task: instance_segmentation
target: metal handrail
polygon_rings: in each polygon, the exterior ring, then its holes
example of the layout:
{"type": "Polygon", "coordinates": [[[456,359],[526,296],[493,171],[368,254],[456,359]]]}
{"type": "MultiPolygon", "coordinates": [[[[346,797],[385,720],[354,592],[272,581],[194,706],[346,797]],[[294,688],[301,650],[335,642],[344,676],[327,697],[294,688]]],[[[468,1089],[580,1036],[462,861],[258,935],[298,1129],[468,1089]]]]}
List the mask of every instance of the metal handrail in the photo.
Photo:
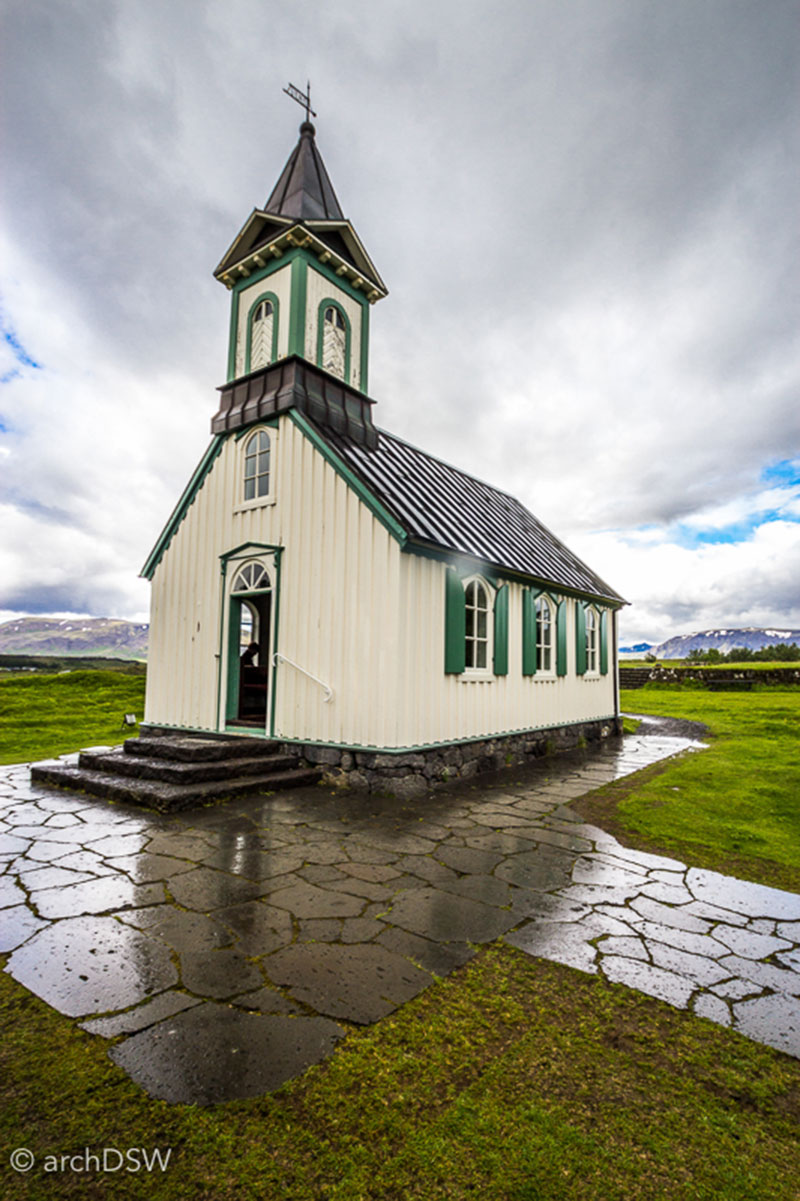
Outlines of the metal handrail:
{"type": "Polygon", "coordinates": [[[333,691],[331,687],[302,667],[278,652],[274,652],[272,659],[273,666],[277,666],[278,662],[281,661],[293,667],[321,686],[325,691],[324,703],[330,702],[333,697],[333,691]]]}

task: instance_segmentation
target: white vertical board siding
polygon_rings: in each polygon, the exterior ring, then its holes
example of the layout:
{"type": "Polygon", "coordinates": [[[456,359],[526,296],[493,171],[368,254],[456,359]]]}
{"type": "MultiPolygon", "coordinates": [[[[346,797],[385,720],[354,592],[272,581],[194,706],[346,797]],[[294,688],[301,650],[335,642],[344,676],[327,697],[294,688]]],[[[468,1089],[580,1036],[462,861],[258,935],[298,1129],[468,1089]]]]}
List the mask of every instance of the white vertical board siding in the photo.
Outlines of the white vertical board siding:
{"type": "Polygon", "coordinates": [[[614,713],[613,654],[609,653],[610,672],[607,676],[579,677],[575,674],[575,601],[567,599],[567,675],[563,677],[522,676],[522,585],[509,583],[509,624],[508,675],[472,680],[466,675],[447,675],[444,671],[444,564],[413,554],[402,555],[400,591],[402,611],[398,708],[398,746],[415,746],[551,726],[606,717],[614,713]]]}
{"type": "Polygon", "coordinates": [[[305,356],[309,361],[316,364],[317,358],[319,307],[323,300],[334,299],[342,306],[349,320],[351,331],[349,384],[356,389],[360,389],[361,337],[361,328],[362,314],[361,306],[347,293],[339,288],[318,271],[309,265],[307,280],[305,356]]]}
{"type": "MultiPolygon", "coordinates": [[[[272,292],[277,296],[279,304],[277,317],[278,321],[277,358],[283,358],[288,352],[290,288],[291,278],[291,266],[287,265],[239,292],[235,361],[235,377],[245,374],[246,352],[248,333],[248,315],[253,304],[259,296],[266,292],[272,292]]],[[[266,348],[271,355],[271,344],[266,348]]]]}
{"type": "MultiPolygon", "coordinates": [[[[567,676],[521,675],[522,585],[509,584],[509,675],[481,681],[444,673],[444,564],[402,551],[392,537],[287,415],[269,433],[273,440],[274,504],[240,505],[245,438],[229,437],[163,556],[153,578],[146,717],[150,723],[211,730],[221,728],[227,673],[226,617],[233,565],[223,587],[220,556],[249,541],[281,547],[278,651],[333,688],[334,698],[326,704],[322,687],[287,663],[278,665],[274,696],[276,737],[368,747],[412,747],[608,717],[614,710],[614,652],[610,646],[608,676],[581,677],[575,675],[575,601],[567,600],[567,676]]],[[[273,557],[264,555],[263,560],[275,581],[273,557]]]]}
{"type": "MultiPolygon", "coordinates": [[[[279,664],[274,697],[276,737],[377,746],[397,745],[397,720],[392,683],[397,677],[398,639],[391,633],[398,621],[399,546],[288,417],[281,417],[278,430],[273,430],[274,504],[239,507],[245,438],[229,437],[156,569],[153,582],[146,718],[148,722],[212,730],[218,728],[218,676],[225,701],[227,638],[221,638],[231,578],[227,579],[223,606],[219,556],[249,541],[284,547],[281,562],[278,651],[333,688],[334,700],[325,704],[323,688],[288,664],[279,664]]],[[[274,579],[271,559],[263,559],[274,579]]]]}

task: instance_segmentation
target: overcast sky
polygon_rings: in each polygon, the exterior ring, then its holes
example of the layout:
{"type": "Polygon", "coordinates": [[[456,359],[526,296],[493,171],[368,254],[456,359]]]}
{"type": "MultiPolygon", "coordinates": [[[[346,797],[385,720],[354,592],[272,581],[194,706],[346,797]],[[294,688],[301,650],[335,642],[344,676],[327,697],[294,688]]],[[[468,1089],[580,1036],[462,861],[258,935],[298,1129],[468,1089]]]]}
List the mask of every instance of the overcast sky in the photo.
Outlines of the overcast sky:
{"type": "Polygon", "coordinates": [[[0,355],[0,621],[24,614],[87,614],[147,620],[150,588],[137,574],[206,445],[225,369],[230,297],[210,274],[252,209],[263,204],[296,141],[301,111],[280,90],[311,78],[318,144],[342,204],[391,291],[372,311],[370,385],[378,424],[514,494],[632,603],[622,616],[622,642],[651,641],[711,626],[800,627],[799,71],[799,0],[336,0],[2,0],[2,351],[0,355]]]}

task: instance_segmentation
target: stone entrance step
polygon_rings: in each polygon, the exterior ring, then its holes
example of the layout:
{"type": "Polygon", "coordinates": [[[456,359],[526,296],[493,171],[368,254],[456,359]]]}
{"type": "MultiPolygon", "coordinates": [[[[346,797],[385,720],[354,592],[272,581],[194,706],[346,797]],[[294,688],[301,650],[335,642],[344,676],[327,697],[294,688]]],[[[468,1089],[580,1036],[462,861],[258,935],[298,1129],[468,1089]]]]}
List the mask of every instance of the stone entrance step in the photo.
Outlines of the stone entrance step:
{"type": "Polygon", "coordinates": [[[319,767],[309,767],[295,755],[287,753],[277,743],[253,738],[210,738],[161,735],[127,740],[122,748],[98,748],[81,752],[77,764],[50,762],[32,765],[31,776],[33,782],[76,790],[118,801],[137,803],[160,812],[172,812],[254,791],[272,791],[315,784],[323,773],[319,767]]]}
{"type": "Polygon", "coordinates": [[[141,735],[137,738],[128,739],[123,745],[124,754],[160,759],[191,762],[210,761],[216,762],[253,756],[265,757],[280,752],[280,744],[266,739],[233,736],[216,738],[207,738],[200,736],[141,735]]]}
{"type": "Polygon", "coordinates": [[[167,783],[186,784],[226,780],[232,777],[261,776],[292,769],[297,766],[297,756],[278,754],[230,758],[219,760],[201,759],[197,761],[143,755],[139,752],[130,755],[117,750],[104,753],[88,751],[80,754],[78,762],[79,768],[114,774],[128,778],[160,780],[167,783]]]}

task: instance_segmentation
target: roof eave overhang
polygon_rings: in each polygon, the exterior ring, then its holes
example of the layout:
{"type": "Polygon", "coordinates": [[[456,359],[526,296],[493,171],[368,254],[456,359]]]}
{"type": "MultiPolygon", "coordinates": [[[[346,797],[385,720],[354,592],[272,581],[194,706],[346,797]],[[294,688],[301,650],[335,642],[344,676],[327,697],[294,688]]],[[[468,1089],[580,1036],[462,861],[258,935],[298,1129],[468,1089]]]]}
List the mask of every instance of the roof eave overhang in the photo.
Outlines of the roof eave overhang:
{"type": "Polygon", "coordinates": [[[587,601],[596,601],[616,610],[630,603],[611,591],[607,593],[582,590],[553,580],[523,572],[501,563],[481,558],[442,544],[433,542],[411,535],[408,539],[404,548],[407,552],[416,553],[466,567],[479,573],[481,568],[488,569],[494,574],[505,579],[529,585],[564,596],[568,596],[587,601]]]}
{"type": "Polygon", "coordinates": [[[242,254],[241,248],[246,236],[254,225],[263,225],[266,220],[287,228],[296,223],[293,219],[267,214],[260,210],[254,208],[246,220],[213,273],[215,278],[219,278],[222,273],[230,266],[248,257],[242,254]]]}
{"type": "Polygon", "coordinates": [[[386,295],[388,291],[382,279],[354,228],[349,221],[320,220],[314,219],[304,223],[312,230],[322,232],[329,230],[340,233],[351,252],[357,264],[362,265],[366,271],[386,295]]]}
{"type": "Polygon", "coordinates": [[[348,222],[304,222],[275,217],[255,209],[253,214],[214,273],[215,277],[230,290],[241,280],[261,269],[269,262],[296,248],[302,248],[314,255],[357,290],[363,291],[371,304],[388,295],[386,287],[362,247],[348,222]],[[237,258],[235,252],[237,245],[241,245],[245,235],[259,219],[263,223],[278,222],[286,228],[265,243],[237,258]],[[352,236],[344,238],[354,251],[354,258],[363,260],[356,267],[340,256],[315,233],[316,225],[352,236]]]}

